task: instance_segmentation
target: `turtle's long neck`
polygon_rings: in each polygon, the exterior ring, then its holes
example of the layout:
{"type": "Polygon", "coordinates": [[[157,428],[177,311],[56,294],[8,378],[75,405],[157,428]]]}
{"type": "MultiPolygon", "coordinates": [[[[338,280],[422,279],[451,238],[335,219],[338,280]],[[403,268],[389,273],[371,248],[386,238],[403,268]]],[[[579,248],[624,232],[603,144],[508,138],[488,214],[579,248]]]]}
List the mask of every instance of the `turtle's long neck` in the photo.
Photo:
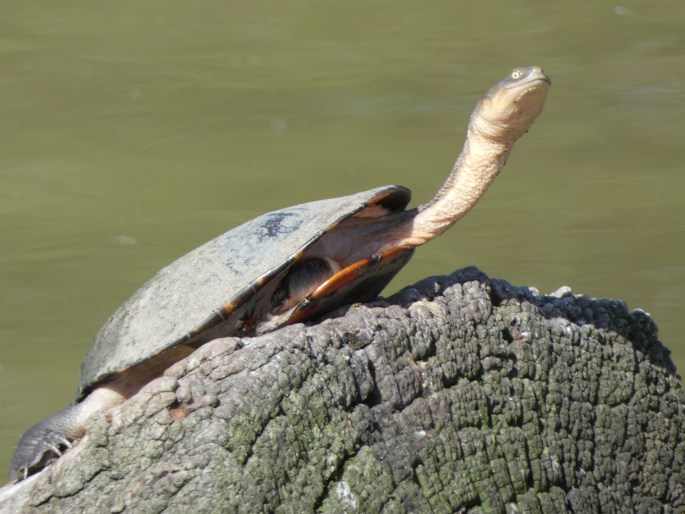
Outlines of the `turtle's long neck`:
{"type": "Polygon", "coordinates": [[[506,139],[489,137],[482,134],[477,127],[470,126],[464,147],[447,179],[433,199],[419,207],[416,215],[411,222],[411,229],[397,246],[417,246],[425,243],[441,234],[474,207],[503,167],[514,143],[506,139]]]}

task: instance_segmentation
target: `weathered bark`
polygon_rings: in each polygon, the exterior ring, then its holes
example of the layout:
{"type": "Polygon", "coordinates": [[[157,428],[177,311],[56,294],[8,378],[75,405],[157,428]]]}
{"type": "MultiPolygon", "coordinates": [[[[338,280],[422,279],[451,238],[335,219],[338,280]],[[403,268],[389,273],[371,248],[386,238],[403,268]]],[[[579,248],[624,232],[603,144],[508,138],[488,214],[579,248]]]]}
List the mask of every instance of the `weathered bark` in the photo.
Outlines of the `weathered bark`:
{"type": "Polygon", "coordinates": [[[470,267],[451,276],[427,279],[385,301],[349,308],[344,316],[309,327],[294,326],[254,339],[227,338],[208,343],[109,415],[90,420],[87,437],[41,474],[15,487],[12,511],[43,512],[398,512],[674,512],[685,509],[685,396],[666,348],[657,340],[657,327],[644,311],[628,311],[622,302],[561,293],[550,297],[491,278],[470,267]]]}

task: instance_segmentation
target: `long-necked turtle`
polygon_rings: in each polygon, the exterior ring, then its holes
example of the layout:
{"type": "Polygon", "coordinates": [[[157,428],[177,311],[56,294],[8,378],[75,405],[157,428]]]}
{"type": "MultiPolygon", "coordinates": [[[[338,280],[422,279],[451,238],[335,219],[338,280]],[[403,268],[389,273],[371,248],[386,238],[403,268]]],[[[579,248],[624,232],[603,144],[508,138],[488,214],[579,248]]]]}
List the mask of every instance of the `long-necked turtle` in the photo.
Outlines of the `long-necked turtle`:
{"type": "Polygon", "coordinates": [[[256,335],[309,318],[341,304],[373,299],[411,257],[414,248],[440,235],[475,205],[504,165],[515,141],[525,133],[542,110],[550,81],[539,67],[515,68],[480,100],[471,115],[466,142],[448,179],[431,201],[405,212],[411,192],[402,186],[387,186],[349,196],[303,204],[260,216],[204,244],[157,273],[114,313],[98,333],[83,362],[76,403],[30,428],[19,440],[11,466],[11,477],[21,478],[38,471],[83,435],[85,420],[94,413],[122,402],[170,365],[212,338],[231,335],[256,335]]]}

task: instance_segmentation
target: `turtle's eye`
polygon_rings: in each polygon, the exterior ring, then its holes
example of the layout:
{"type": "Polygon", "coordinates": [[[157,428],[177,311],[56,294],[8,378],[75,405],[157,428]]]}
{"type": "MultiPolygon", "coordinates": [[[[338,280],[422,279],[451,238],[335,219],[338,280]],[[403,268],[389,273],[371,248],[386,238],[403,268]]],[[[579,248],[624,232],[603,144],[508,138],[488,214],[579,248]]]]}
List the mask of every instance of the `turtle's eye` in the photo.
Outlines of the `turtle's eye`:
{"type": "Polygon", "coordinates": [[[512,70],[510,74],[510,79],[514,80],[518,80],[522,78],[524,75],[523,69],[517,68],[513,70],[512,70]]]}

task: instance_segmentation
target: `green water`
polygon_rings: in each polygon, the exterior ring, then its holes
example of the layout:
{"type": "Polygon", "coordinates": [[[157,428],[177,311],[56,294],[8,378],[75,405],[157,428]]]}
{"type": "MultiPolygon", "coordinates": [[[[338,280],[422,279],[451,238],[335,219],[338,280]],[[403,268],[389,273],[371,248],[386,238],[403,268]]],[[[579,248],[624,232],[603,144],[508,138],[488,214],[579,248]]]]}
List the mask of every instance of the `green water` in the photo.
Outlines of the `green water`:
{"type": "Polygon", "coordinates": [[[461,146],[466,120],[478,97],[515,65],[540,64],[553,79],[546,111],[514,151],[506,168],[478,207],[442,238],[421,249],[390,287],[393,291],[424,276],[475,264],[491,275],[548,292],[567,284],[577,293],[620,298],[653,314],[680,370],[685,369],[682,305],[685,293],[683,125],[685,118],[685,3],[678,1],[611,3],[584,0],[576,2],[331,1],[189,2],[65,2],[5,2],[0,28],[0,252],[0,470],[6,468],[18,435],[34,422],[67,405],[76,386],[81,359],[96,331],[112,311],[159,268],[206,240],[262,212],[314,199],[338,196],[392,182],[411,186],[418,202],[428,199],[442,182],[461,146]]]}

